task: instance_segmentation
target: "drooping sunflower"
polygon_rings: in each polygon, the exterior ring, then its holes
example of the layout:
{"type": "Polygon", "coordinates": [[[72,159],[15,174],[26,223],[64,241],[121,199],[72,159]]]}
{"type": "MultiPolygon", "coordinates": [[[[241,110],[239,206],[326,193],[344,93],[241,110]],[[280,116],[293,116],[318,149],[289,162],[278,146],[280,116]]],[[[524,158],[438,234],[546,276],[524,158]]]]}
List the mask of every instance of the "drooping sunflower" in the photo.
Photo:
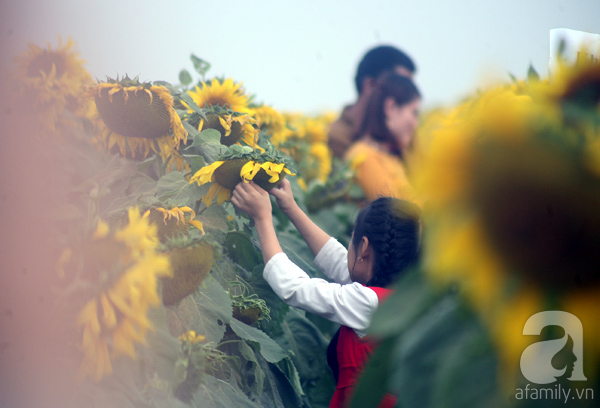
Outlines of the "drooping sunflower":
{"type": "Polygon", "coordinates": [[[215,78],[208,84],[202,81],[202,87],[195,86],[195,90],[187,91],[197,105],[201,108],[207,108],[211,106],[218,106],[230,109],[236,112],[249,113],[248,102],[249,104],[249,98],[244,91],[241,83],[234,83],[232,78],[226,79],[222,82],[215,78]]]}
{"type": "Polygon", "coordinates": [[[255,181],[258,185],[267,190],[276,186],[287,175],[296,175],[291,163],[284,157],[271,145],[264,151],[259,151],[246,147],[235,145],[227,150],[218,160],[202,168],[189,179],[190,184],[196,183],[200,186],[209,183],[213,183],[208,192],[202,200],[207,207],[211,205],[216,197],[218,205],[230,200],[231,192],[239,182],[255,181]]]}
{"type": "Polygon", "coordinates": [[[256,120],[249,115],[233,111],[229,109],[223,108],[215,105],[208,108],[204,111],[207,120],[201,119],[197,130],[214,129],[220,132],[221,136],[220,142],[224,145],[229,146],[243,142],[247,145],[253,148],[257,148],[258,134],[258,130],[255,126],[256,120]]]}
{"type": "Polygon", "coordinates": [[[173,271],[173,276],[162,278],[162,294],[163,304],[169,306],[177,303],[197,290],[199,286],[209,273],[213,265],[215,254],[214,247],[214,243],[204,236],[200,238],[194,238],[187,236],[170,240],[166,243],[164,252],[169,255],[170,261],[173,271]]]}
{"type": "Polygon", "coordinates": [[[52,49],[49,43],[45,49],[31,43],[28,46],[28,51],[16,57],[15,61],[17,65],[16,75],[19,86],[20,95],[34,112],[46,129],[54,131],[58,117],[66,108],[75,111],[78,107],[77,101],[83,86],[92,82],[92,78],[83,65],[84,61],[79,58],[79,53],[72,50],[75,44],[70,37],[65,45],[59,36],[59,43],[56,49],[52,49]]]}
{"type": "MultiPolygon", "coordinates": [[[[126,77],[120,80],[109,79],[88,88],[84,96],[93,101],[96,108],[94,115],[96,122],[101,130],[101,141],[108,150],[117,146],[122,156],[134,158],[138,155],[143,158],[147,157],[152,150],[165,161],[172,160],[173,154],[180,145],[187,140],[187,133],[184,128],[179,117],[173,108],[173,98],[166,87],[154,85],[126,77]]],[[[182,165],[182,161],[176,161],[179,171],[182,165]]]]}
{"type": "Polygon", "coordinates": [[[143,213],[143,217],[149,220],[150,224],[157,226],[157,237],[163,243],[170,239],[188,235],[188,229],[187,224],[192,225],[204,234],[203,223],[196,219],[196,213],[189,207],[185,206],[183,207],[173,207],[169,209],[161,207],[153,207],[148,209],[143,213]],[[190,216],[187,219],[186,214],[190,216]]]}
{"type": "Polygon", "coordinates": [[[584,368],[589,375],[596,375],[600,350],[595,339],[600,333],[600,326],[593,314],[600,306],[600,276],[597,272],[600,258],[595,248],[600,248],[600,216],[597,209],[600,205],[600,177],[590,169],[586,153],[590,142],[582,130],[598,122],[598,110],[583,127],[582,120],[566,114],[564,105],[551,98],[547,81],[526,87],[503,86],[488,90],[442,117],[438,126],[432,126],[423,160],[415,170],[417,185],[425,202],[424,217],[427,227],[425,269],[437,282],[457,282],[490,329],[499,349],[505,381],[511,384],[517,376],[520,355],[533,339],[522,334],[525,323],[533,314],[546,310],[564,310],[577,316],[585,327],[584,344],[587,353],[584,368]]]}
{"type": "Polygon", "coordinates": [[[135,345],[144,343],[146,332],[154,327],[147,315],[148,308],[160,305],[160,298],[157,292],[158,278],[172,275],[169,257],[157,251],[156,227],[152,226],[140,214],[139,209],[133,208],[128,211],[129,221],[127,225],[114,231],[103,221],[99,221],[95,232],[89,241],[77,253],[85,271],[85,275],[96,289],[95,294],[85,304],[77,316],[77,325],[82,329],[82,348],[84,356],[79,373],[84,377],[88,376],[97,381],[112,373],[112,359],[120,355],[125,355],[134,359],[136,355],[135,345]]]}

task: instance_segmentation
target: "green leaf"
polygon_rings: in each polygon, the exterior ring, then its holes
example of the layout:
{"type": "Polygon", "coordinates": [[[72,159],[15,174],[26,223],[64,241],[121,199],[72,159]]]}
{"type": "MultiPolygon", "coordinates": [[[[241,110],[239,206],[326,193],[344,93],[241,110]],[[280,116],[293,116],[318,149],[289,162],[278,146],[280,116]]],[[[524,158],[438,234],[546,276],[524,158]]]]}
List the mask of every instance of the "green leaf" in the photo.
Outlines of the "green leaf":
{"type": "Polygon", "coordinates": [[[190,166],[191,172],[191,174],[194,174],[203,167],[207,165],[206,164],[205,158],[199,155],[187,154],[183,154],[183,156],[186,161],[190,166]]]}
{"type": "MultiPolygon", "coordinates": [[[[433,406],[432,401],[439,384],[439,371],[455,346],[463,340],[463,335],[468,321],[456,313],[459,306],[458,296],[449,295],[441,299],[435,304],[430,307],[428,311],[411,324],[409,328],[398,337],[399,341],[394,348],[394,352],[387,356],[393,369],[388,378],[389,390],[395,390],[400,393],[401,405],[410,406],[433,406]]],[[[480,373],[480,375],[490,375],[493,373],[480,373]]]]}
{"type": "Polygon", "coordinates": [[[261,368],[254,350],[245,340],[238,343],[238,349],[241,355],[247,362],[241,364],[242,370],[240,377],[245,384],[247,395],[249,392],[251,400],[258,400],[263,393],[265,374],[261,368]]]}
{"type": "Polygon", "coordinates": [[[420,316],[425,313],[440,295],[433,290],[430,286],[422,272],[416,270],[407,272],[394,286],[394,293],[387,298],[379,307],[375,313],[368,333],[378,338],[382,338],[396,335],[407,329],[420,316]],[[400,309],[403,313],[397,313],[400,309]]]}
{"type": "Polygon", "coordinates": [[[210,69],[211,65],[211,64],[194,55],[195,54],[191,54],[190,58],[197,73],[199,73],[204,79],[206,72],[210,69]]]}
{"type": "Polygon", "coordinates": [[[276,364],[288,380],[292,386],[295,392],[299,396],[303,396],[304,394],[300,380],[299,374],[291,358],[288,356],[280,361],[276,364]]]}
{"type": "Polygon", "coordinates": [[[187,87],[188,85],[192,83],[193,80],[190,74],[187,70],[183,69],[182,69],[179,74],[179,80],[181,84],[187,87]]]}
{"type": "Polygon", "coordinates": [[[191,407],[206,408],[228,408],[237,407],[242,408],[246,407],[251,408],[256,408],[256,404],[249,399],[239,387],[209,375],[205,375],[204,381],[200,386],[199,391],[194,394],[194,398],[191,402],[191,407]]]}
{"type": "Polygon", "coordinates": [[[218,130],[212,129],[204,129],[195,137],[193,142],[191,146],[200,146],[208,144],[212,144],[221,146],[220,139],[222,134],[218,130]]]}
{"type": "Polygon", "coordinates": [[[263,331],[247,325],[235,319],[230,319],[230,326],[237,336],[246,340],[257,343],[260,347],[260,353],[268,362],[275,363],[281,360],[287,356],[287,353],[272,339],[266,335],[263,331]]]}
{"type": "Polygon", "coordinates": [[[232,320],[232,311],[231,300],[228,294],[223,288],[212,276],[208,276],[198,290],[192,296],[200,312],[200,317],[197,328],[194,328],[197,333],[205,335],[208,342],[219,343],[223,337],[226,328],[226,324],[232,320]]]}
{"type": "MultiPolygon", "coordinates": [[[[205,119],[207,119],[206,118],[202,110],[187,92],[184,92],[179,95],[180,99],[184,101],[192,111],[198,114],[205,119]]],[[[184,126],[188,122],[183,122],[184,126]]]]}
{"type": "Polygon", "coordinates": [[[540,77],[536,70],[534,69],[533,65],[530,65],[528,69],[527,77],[530,82],[536,82],[540,80],[540,77]]]}
{"type": "Polygon", "coordinates": [[[310,321],[296,308],[290,308],[290,309],[281,325],[282,332],[274,338],[283,349],[292,351],[292,359],[303,382],[315,381],[327,371],[327,363],[325,358],[328,342],[318,328],[310,321]]]}
{"type": "Polygon", "coordinates": [[[392,371],[391,360],[389,357],[392,353],[396,345],[396,337],[390,337],[381,342],[378,347],[369,360],[354,392],[350,405],[351,408],[364,408],[377,407],[384,395],[388,390],[388,380],[392,371]]]}
{"type": "Polygon", "coordinates": [[[160,178],[157,183],[157,189],[156,193],[159,198],[164,199],[179,194],[183,189],[189,185],[189,182],[184,178],[182,173],[177,171],[173,171],[175,172],[168,173],[160,178]]]}
{"type": "Polygon", "coordinates": [[[243,268],[247,271],[251,272],[255,266],[262,263],[262,256],[256,249],[248,235],[244,232],[232,231],[227,234],[223,247],[231,260],[243,268]]]}

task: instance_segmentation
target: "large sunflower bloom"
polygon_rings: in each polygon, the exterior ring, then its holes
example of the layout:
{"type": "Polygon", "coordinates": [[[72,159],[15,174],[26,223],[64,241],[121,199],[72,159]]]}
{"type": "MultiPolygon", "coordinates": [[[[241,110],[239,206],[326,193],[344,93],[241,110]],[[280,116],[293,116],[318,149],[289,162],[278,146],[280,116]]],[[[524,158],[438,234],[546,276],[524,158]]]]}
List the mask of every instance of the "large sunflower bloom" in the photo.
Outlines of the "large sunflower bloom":
{"type": "MultiPolygon", "coordinates": [[[[488,325],[499,350],[505,380],[513,390],[521,353],[534,340],[522,334],[525,323],[533,314],[552,308],[576,314],[586,329],[584,344],[587,355],[583,363],[587,375],[596,375],[600,348],[596,340],[600,330],[593,311],[600,307],[600,279],[597,272],[600,222],[600,177],[589,164],[588,152],[591,139],[581,130],[596,126],[599,115],[597,107],[589,122],[575,115],[568,116],[562,101],[551,98],[555,94],[544,81],[528,88],[520,84],[491,89],[444,115],[435,115],[439,125],[428,125],[427,147],[415,171],[417,186],[424,200],[424,219],[427,226],[425,269],[438,282],[457,282],[488,325]]],[[[574,75],[573,81],[582,79],[574,75]]]]}
{"type": "MultiPolygon", "coordinates": [[[[121,229],[111,232],[107,224],[100,221],[91,241],[101,248],[113,248],[115,252],[104,255],[112,256],[112,260],[103,255],[101,262],[105,267],[100,275],[117,275],[84,305],[77,318],[77,324],[82,330],[82,348],[85,357],[79,371],[83,377],[88,376],[98,381],[112,372],[111,358],[121,355],[136,358],[135,344],[145,344],[145,334],[154,327],[146,315],[149,307],[161,305],[157,290],[157,279],[172,274],[168,256],[157,252],[156,228],[149,225],[147,220],[141,217],[138,209],[129,209],[129,223],[121,229]]],[[[95,267],[91,261],[89,267],[95,267]]]]}
{"type": "Polygon", "coordinates": [[[94,101],[96,109],[94,117],[101,130],[101,140],[107,149],[117,146],[122,156],[135,158],[138,154],[144,159],[152,151],[159,155],[164,161],[175,162],[179,171],[183,168],[183,162],[177,159],[176,151],[181,143],[187,140],[187,133],[173,107],[173,98],[166,87],[147,84],[143,84],[125,77],[125,80],[103,82],[89,87],[85,96],[94,101]]]}
{"type": "Polygon", "coordinates": [[[91,76],[83,66],[84,61],[78,58],[78,53],[73,51],[74,43],[70,38],[64,46],[60,36],[58,47],[53,50],[49,43],[45,49],[33,44],[28,44],[28,51],[14,58],[17,65],[16,75],[21,96],[25,98],[27,103],[32,107],[45,129],[55,131],[57,118],[67,107],[73,110],[77,108],[77,99],[80,95],[82,86],[86,85],[92,82],[91,76]]]}
{"type": "Polygon", "coordinates": [[[267,153],[254,152],[247,154],[229,155],[202,168],[189,179],[190,184],[196,183],[200,186],[209,183],[213,183],[209,190],[202,200],[207,207],[211,205],[216,197],[218,205],[231,199],[231,192],[240,181],[248,182],[253,180],[263,188],[269,189],[275,186],[287,175],[296,175],[290,169],[284,160],[280,160],[267,153]]]}
{"type": "Polygon", "coordinates": [[[241,83],[234,83],[233,79],[229,78],[221,82],[215,78],[208,84],[202,81],[202,87],[196,86],[194,91],[187,91],[197,105],[201,108],[207,108],[211,106],[218,106],[230,109],[236,112],[249,113],[248,106],[249,98],[244,92],[241,83]]]}

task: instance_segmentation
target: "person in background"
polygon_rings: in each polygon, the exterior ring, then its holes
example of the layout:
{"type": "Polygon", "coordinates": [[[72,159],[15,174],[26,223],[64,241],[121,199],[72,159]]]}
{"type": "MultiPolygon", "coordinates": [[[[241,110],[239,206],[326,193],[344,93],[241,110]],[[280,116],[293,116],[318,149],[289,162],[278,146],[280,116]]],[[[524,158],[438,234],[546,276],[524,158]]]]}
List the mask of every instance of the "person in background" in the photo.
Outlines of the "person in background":
{"type": "Polygon", "coordinates": [[[334,155],[339,158],[343,157],[358,131],[363,119],[365,109],[376,80],[384,73],[393,72],[412,78],[416,70],[416,66],[410,57],[400,50],[392,46],[385,45],[373,48],[364,55],[358,66],[355,78],[355,84],[358,95],[357,100],[352,104],[345,107],[340,117],[332,123],[328,135],[328,143],[334,155]]]}
{"type": "MultiPolygon", "coordinates": [[[[391,287],[398,277],[419,261],[421,234],[420,209],[414,204],[407,201],[386,197],[379,198],[360,211],[357,217],[348,250],[336,240],[319,228],[300,208],[294,199],[289,181],[285,178],[278,187],[267,192],[254,183],[240,182],[233,191],[231,202],[254,220],[265,265],[263,276],[278,296],[288,304],[318,315],[342,325],[328,347],[327,358],[336,379],[336,388],[329,407],[346,407],[361,373],[365,365],[376,346],[367,334],[373,313],[392,291],[391,287]],[[269,193],[276,197],[277,205],[289,218],[307,243],[315,257],[314,262],[333,282],[311,277],[291,261],[281,248],[273,225],[271,201],[269,193]]],[[[380,408],[394,406],[397,398],[388,393],[379,404],[380,408]]]]}
{"type": "Polygon", "coordinates": [[[380,196],[388,196],[418,202],[406,173],[406,157],[411,149],[418,124],[421,99],[420,92],[412,80],[405,76],[390,72],[382,76],[372,87],[371,95],[367,104],[361,127],[355,141],[345,155],[346,160],[355,165],[357,182],[363,190],[368,201],[380,196]]]}

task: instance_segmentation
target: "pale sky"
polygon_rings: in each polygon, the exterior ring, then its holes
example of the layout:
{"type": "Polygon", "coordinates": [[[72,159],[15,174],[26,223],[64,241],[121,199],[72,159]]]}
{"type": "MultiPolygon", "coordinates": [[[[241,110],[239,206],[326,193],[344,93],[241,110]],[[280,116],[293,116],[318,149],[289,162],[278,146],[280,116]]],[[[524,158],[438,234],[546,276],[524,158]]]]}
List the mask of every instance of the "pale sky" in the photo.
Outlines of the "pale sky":
{"type": "Polygon", "coordinates": [[[208,76],[226,76],[243,83],[248,92],[255,94],[258,100],[281,110],[294,110],[312,113],[328,109],[337,110],[355,98],[353,79],[358,61],[369,48],[382,44],[396,45],[414,58],[418,68],[416,81],[423,95],[425,107],[452,104],[492,79],[508,79],[508,72],[523,78],[530,63],[544,76],[547,72],[549,53],[549,29],[568,28],[600,34],[600,0],[404,0],[334,1],[318,0],[286,1],[248,0],[244,1],[166,0],[110,0],[96,1],[68,0],[2,0],[0,10],[3,65],[8,61],[6,57],[25,50],[28,42],[57,45],[57,36],[73,38],[90,74],[99,79],[126,74],[148,81],[162,80],[177,84],[179,71],[183,68],[193,71],[189,56],[193,53],[213,64],[208,76]]]}

